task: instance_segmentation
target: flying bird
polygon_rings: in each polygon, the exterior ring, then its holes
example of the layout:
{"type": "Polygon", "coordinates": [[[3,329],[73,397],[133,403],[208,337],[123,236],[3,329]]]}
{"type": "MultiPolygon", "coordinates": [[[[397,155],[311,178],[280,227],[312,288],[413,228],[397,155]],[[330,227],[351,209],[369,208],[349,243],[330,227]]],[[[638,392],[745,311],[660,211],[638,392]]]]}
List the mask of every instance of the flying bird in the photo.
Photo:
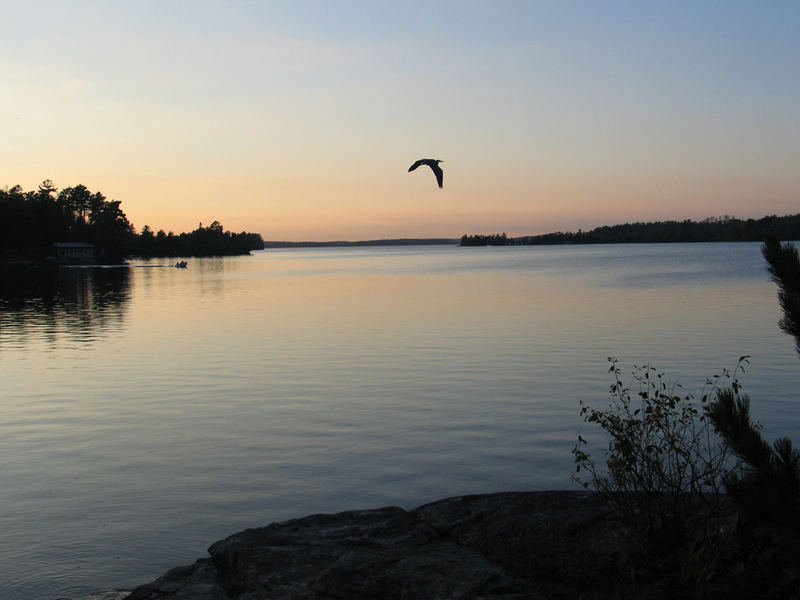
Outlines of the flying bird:
{"type": "Polygon", "coordinates": [[[414,170],[421,165],[426,165],[430,167],[435,175],[440,189],[443,185],[443,173],[442,169],[437,164],[444,161],[436,159],[420,159],[415,162],[408,170],[410,172],[414,170]]]}

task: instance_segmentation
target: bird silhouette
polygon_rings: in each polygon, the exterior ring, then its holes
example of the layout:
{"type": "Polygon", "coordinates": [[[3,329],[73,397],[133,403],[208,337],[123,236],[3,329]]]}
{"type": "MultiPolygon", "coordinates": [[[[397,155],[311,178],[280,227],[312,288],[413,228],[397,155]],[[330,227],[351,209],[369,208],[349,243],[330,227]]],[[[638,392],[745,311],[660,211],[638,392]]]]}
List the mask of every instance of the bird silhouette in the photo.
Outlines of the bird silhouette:
{"type": "Polygon", "coordinates": [[[442,169],[437,164],[444,161],[436,159],[420,159],[410,166],[408,170],[410,172],[414,170],[421,165],[426,165],[430,167],[435,175],[440,189],[443,185],[443,173],[442,169]]]}

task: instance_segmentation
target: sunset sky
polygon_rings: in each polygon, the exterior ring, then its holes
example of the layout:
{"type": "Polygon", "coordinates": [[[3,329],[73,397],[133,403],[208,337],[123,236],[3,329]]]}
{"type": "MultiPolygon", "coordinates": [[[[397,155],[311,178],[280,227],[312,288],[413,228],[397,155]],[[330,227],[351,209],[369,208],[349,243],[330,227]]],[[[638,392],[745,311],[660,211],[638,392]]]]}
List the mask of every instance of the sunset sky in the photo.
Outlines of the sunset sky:
{"type": "Polygon", "coordinates": [[[636,221],[697,219],[728,214],[741,218],[800,213],[800,1],[467,1],[191,1],[1,1],[0,72],[0,187],[18,184],[29,191],[48,178],[59,188],[81,184],[118,201],[138,231],[145,225],[178,233],[218,219],[227,230],[259,232],[268,240],[348,240],[405,237],[458,237],[465,233],[533,234],[636,221]],[[407,173],[412,162],[424,157],[443,159],[444,188],[439,190],[428,168],[407,173]]]}

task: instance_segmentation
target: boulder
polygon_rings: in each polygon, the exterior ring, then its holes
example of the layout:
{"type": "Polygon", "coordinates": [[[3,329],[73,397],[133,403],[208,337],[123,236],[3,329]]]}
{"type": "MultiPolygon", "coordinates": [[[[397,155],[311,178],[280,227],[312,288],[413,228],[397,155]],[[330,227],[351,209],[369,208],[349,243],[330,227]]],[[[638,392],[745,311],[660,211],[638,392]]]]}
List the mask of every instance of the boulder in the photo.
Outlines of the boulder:
{"type": "Polygon", "coordinates": [[[173,569],[158,579],[135,590],[126,600],[276,600],[368,598],[383,599],[543,600],[553,588],[554,566],[557,562],[565,580],[573,576],[563,557],[573,555],[577,539],[585,552],[606,552],[615,528],[607,526],[607,512],[600,498],[585,492],[515,492],[450,498],[409,510],[395,507],[308,516],[241,532],[213,544],[209,549],[210,558],[199,559],[194,565],[173,569]]]}

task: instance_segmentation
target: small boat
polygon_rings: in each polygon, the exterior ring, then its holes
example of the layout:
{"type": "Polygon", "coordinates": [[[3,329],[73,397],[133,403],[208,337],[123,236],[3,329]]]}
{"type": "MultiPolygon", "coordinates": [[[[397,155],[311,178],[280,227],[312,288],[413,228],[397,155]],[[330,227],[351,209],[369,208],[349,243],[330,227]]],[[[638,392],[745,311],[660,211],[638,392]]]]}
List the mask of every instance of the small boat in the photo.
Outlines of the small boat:
{"type": "Polygon", "coordinates": [[[187,261],[178,261],[174,266],[176,267],[174,268],[187,268],[187,261]]]}

